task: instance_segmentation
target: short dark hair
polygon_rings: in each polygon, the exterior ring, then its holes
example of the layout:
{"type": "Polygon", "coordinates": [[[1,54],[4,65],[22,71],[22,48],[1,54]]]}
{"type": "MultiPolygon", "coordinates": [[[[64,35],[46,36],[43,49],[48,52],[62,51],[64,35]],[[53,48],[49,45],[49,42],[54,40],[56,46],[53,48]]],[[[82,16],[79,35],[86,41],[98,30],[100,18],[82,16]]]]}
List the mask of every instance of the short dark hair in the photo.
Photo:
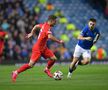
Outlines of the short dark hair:
{"type": "Polygon", "coordinates": [[[48,18],[48,20],[55,20],[57,17],[54,15],[50,15],[48,18]]]}
{"type": "Polygon", "coordinates": [[[96,19],[94,18],[90,18],[89,21],[96,22],[96,19]]]}

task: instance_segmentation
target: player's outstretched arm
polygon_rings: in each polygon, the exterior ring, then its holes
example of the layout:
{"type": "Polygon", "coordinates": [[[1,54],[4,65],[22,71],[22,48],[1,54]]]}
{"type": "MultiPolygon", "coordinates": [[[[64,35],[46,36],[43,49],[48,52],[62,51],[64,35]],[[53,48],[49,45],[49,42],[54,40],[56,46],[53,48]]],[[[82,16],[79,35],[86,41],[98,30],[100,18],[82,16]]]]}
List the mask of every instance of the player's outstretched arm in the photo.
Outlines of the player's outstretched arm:
{"type": "Polygon", "coordinates": [[[100,34],[97,34],[93,42],[94,45],[98,40],[100,38],[100,34]]]}
{"type": "Polygon", "coordinates": [[[61,44],[65,42],[63,40],[59,40],[51,34],[48,34],[48,38],[56,42],[61,44]]]}
{"type": "Polygon", "coordinates": [[[28,39],[33,36],[34,32],[38,29],[36,28],[40,28],[40,26],[39,25],[35,25],[29,34],[28,34],[24,37],[28,39]]]}
{"type": "Polygon", "coordinates": [[[79,35],[78,38],[80,40],[87,40],[91,41],[93,39],[90,37],[84,37],[81,35],[79,35]]]}

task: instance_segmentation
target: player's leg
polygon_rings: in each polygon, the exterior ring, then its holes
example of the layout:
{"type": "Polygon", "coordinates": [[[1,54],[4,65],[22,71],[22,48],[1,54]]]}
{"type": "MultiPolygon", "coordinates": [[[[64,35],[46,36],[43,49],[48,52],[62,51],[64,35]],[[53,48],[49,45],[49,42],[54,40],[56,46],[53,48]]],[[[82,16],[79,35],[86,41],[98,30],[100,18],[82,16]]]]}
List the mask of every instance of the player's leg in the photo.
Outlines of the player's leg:
{"type": "Polygon", "coordinates": [[[30,57],[30,62],[21,66],[21,67],[16,70],[12,72],[12,81],[15,82],[18,75],[19,74],[22,72],[26,71],[28,69],[32,68],[36,62],[37,62],[41,55],[39,52],[32,52],[31,59],[30,57]]]}
{"type": "Polygon", "coordinates": [[[85,50],[83,53],[83,60],[79,61],[79,63],[77,64],[82,65],[86,65],[90,63],[91,57],[91,51],[89,50],[85,50]]]}
{"type": "Polygon", "coordinates": [[[48,76],[52,78],[53,76],[50,71],[56,60],[56,57],[54,56],[50,58],[49,59],[45,68],[44,71],[48,76]]]}
{"type": "Polygon", "coordinates": [[[69,71],[67,77],[67,78],[71,78],[73,71],[76,69],[79,57],[78,59],[78,57],[74,57],[69,67],[69,71]]]}
{"type": "Polygon", "coordinates": [[[53,76],[50,72],[51,67],[52,67],[57,59],[56,57],[51,50],[47,48],[43,54],[42,56],[46,59],[48,59],[48,61],[44,71],[49,77],[53,77],[53,76]]]}
{"type": "Polygon", "coordinates": [[[84,57],[83,60],[79,61],[78,65],[86,65],[90,63],[90,58],[84,57]]]}
{"type": "Polygon", "coordinates": [[[51,68],[54,64],[57,59],[55,55],[52,56],[47,59],[49,59],[47,64],[46,68],[51,69],[51,68]]]}
{"type": "Polygon", "coordinates": [[[69,67],[69,71],[67,77],[67,78],[71,78],[72,74],[72,73],[76,68],[78,64],[79,60],[78,60],[82,52],[81,46],[80,48],[78,45],[76,45],[75,50],[73,55],[73,59],[69,67]]]}
{"type": "Polygon", "coordinates": [[[20,73],[26,71],[28,69],[33,67],[35,63],[33,60],[30,60],[30,62],[21,66],[20,68],[16,70],[19,75],[20,73]]]}

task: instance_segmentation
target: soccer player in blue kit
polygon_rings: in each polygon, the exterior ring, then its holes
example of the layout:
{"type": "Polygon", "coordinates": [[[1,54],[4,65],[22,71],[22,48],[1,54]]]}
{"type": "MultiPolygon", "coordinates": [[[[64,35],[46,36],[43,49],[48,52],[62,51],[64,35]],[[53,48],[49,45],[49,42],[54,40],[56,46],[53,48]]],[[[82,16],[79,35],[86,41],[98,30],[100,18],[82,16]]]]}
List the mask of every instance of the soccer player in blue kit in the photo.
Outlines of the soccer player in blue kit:
{"type": "Polygon", "coordinates": [[[91,51],[90,50],[92,46],[96,43],[100,36],[100,34],[99,30],[95,27],[96,25],[96,19],[92,18],[90,20],[89,18],[88,25],[85,26],[83,30],[82,30],[80,35],[78,37],[78,42],[75,48],[74,54],[73,55],[73,59],[69,67],[69,71],[67,77],[67,78],[71,78],[72,74],[72,72],[76,69],[77,65],[85,65],[89,63],[91,58],[91,51]],[[82,54],[83,60],[79,60],[79,58],[82,54]]]}

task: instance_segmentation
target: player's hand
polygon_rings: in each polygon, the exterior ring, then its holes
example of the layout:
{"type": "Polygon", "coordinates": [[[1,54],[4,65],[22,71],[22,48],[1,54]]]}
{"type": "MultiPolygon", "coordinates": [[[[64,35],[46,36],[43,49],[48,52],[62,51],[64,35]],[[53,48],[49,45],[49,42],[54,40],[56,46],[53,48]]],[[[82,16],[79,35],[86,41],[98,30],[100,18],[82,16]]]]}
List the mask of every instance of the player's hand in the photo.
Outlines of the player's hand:
{"type": "Polygon", "coordinates": [[[30,33],[26,35],[25,38],[26,39],[28,39],[34,35],[31,33],[30,33]]]}
{"type": "Polygon", "coordinates": [[[60,40],[59,43],[62,44],[65,42],[62,40],[60,40]]]}
{"type": "Polygon", "coordinates": [[[86,37],[85,40],[87,40],[91,41],[93,39],[90,37],[86,37]]]}

